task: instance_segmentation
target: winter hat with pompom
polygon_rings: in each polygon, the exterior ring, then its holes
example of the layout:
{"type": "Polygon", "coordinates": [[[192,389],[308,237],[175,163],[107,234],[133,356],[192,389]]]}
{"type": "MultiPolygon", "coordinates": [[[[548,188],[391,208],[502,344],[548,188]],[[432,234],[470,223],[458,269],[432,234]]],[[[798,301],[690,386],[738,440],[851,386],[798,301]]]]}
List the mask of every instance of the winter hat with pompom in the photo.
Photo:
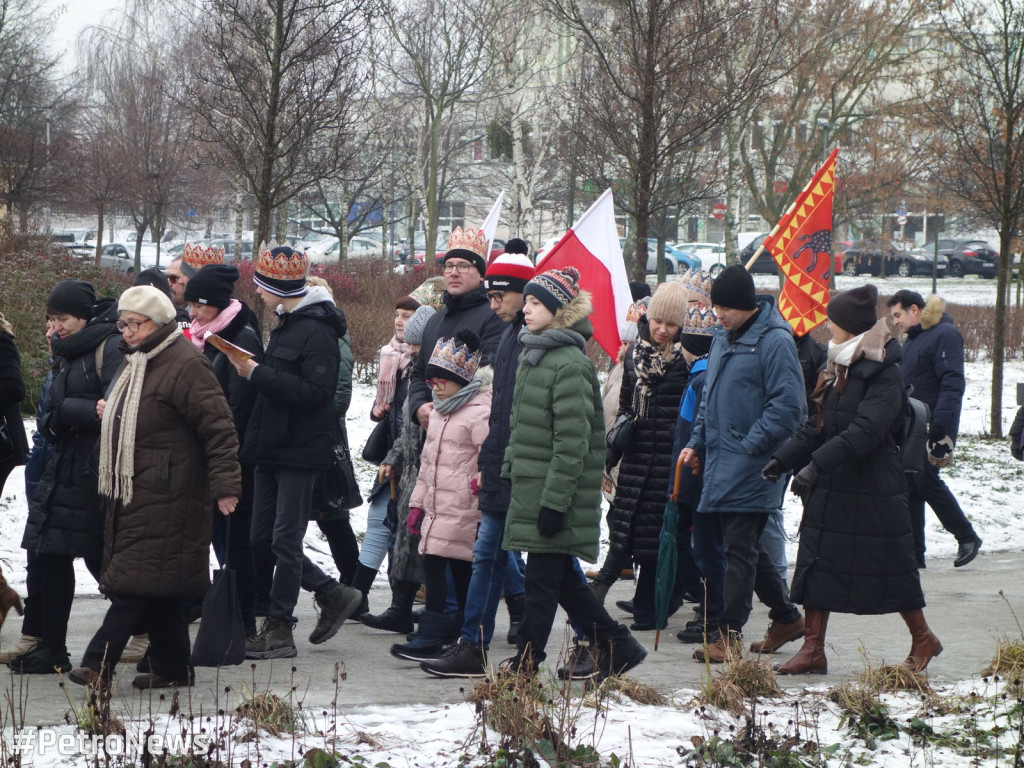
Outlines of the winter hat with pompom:
{"type": "Polygon", "coordinates": [[[555,313],[569,303],[579,295],[580,289],[579,283],[580,273],[574,267],[567,267],[561,270],[550,270],[542,273],[533,278],[526,286],[523,292],[524,298],[533,294],[550,312],[555,313]]]}
{"type": "Polygon", "coordinates": [[[453,381],[464,386],[470,382],[478,369],[480,358],[480,338],[471,330],[460,330],[451,338],[438,340],[424,372],[425,379],[440,378],[453,381]]]}

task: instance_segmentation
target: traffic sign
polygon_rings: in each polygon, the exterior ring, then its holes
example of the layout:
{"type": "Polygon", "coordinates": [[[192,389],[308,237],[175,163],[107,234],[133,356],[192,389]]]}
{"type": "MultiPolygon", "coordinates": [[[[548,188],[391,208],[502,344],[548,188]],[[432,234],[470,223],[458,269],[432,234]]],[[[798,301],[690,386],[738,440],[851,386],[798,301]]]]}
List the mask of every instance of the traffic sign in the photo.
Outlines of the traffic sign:
{"type": "Polygon", "coordinates": [[[714,217],[720,220],[724,219],[727,209],[727,204],[723,203],[714,203],[712,211],[714,217]]]}
{"type": "Polygon", "coordinates": [[[908,220],[907,215],[899,215],[897,218],[898,225],[903,226],[907,224],[908,220]]]}

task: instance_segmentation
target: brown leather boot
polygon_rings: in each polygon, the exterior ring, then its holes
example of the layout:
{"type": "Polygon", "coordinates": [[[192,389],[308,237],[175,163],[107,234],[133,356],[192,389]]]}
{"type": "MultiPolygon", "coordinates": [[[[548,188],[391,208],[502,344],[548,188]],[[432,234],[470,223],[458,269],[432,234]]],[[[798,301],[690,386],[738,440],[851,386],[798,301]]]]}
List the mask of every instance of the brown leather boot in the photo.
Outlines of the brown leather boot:
{"type": "Polygon", "coordinates": [[[793,657],[783,664],[774,666],[775,673],[781,675],[810,674],[827,674],[827,659],[824,651],[826,628],[829,615],[829,611],[806,609],[804,620],[805,629],[803,645],[793,657]]]}
{"type": "Polygon", "coordinates": [[[930,630],[922,610],[918,609],[913,611],[904,611],[900,614],[910,631],[912,639],[912,646],[909,654],[903,665],[916,672],[924,671],[932,658],[938,656],[943,650],[942,644],[934,633],[930,630]]]}
{"type": "Polygon", "coordinates": [[[19,616],[23,615],[23,605],[20,597],[8,584],[0,570],[0,625],[2,625],[9,610],[13,607],[19,616]]]}
{"type": "Polygon", "coordinates": [[[789,642],[803,637],[805,633],[805,619],[801,616],[795,622],[784,624],[774,622],[770,623],[762,640],[753,642],[750,646],[751,652],[758,654],[772,654],[779,648],[789,642]]]}
{"type": "Polygon", "coordinates": [[[739,633],[732,631],[718,633],[717,637],[707,637],[706,645],[696,649],[693,654],[694,659],[702,663],[708,662],[718,664],[742,658],[742,638],[739,633]]]}

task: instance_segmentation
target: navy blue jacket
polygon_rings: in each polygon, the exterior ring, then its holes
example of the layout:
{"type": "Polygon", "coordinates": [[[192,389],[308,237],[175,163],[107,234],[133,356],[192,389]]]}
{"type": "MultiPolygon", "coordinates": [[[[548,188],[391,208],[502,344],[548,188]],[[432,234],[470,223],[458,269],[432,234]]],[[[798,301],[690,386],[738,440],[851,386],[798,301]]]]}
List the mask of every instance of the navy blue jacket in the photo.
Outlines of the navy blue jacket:
{"type": "Polygon", "coordinates": [[[478,506],[482,512],[505,515],[507,512],[511,496],[511,482],[500,475],[505,452],[510,436],[510,421],[518,362],[522,347],[519,336],[523,323],[521,312],[515,321],[505,328],[493,360],[492,404],[489,420],[489,432],[480,450],[478,462],[482,486],[478,500],[478,506]]]}
{"type": "Polygon", "coordinates": [[[912,396],[928,405],[931,415],[929,427],[931,433],[940,432],[956,441],[965,386],[963,340],[949,315],[944,313],[945,303],[935,295],[927,300],[921,315],[921,323],[909,330],[902,351],[902,373],[904,383],[913,387],[912,396]]]}
{"type": "Polygon", "coordinates": [[[771,458],[772,452],[792,436],[802,423],[806,409],[803,377],[790,327],[775,308],[775,299],[769,296],[758,296],[759,312],[737,340],[731,342],[729,332],[719,326],[714,331],[703,398],[688,446],[699,452],[706,449],[703,490],[697,512],[768,513],[780,509],[786,480],[770,483],[760,478],[760,471],[771,458]]]}
{"type": "MultiPolygon", "coordinates": [[[[667,493],[671,494],[673,489],[675,465],[682,450],[689,442],[700,404],[702,400],[705,385],[708,360],[704,357],[694,362],[690,370],[688,385],[680,404],[672,451],[672,475],[667,493]]],[[[705,459],[704,453],[700,452],[698,457],[700,462],[700,467],[696,475],[689,466],[683,468],[680,480],[679,504],[684,504],[692,509],[696,509],[702,490],[703,467],[705,459]]]]}

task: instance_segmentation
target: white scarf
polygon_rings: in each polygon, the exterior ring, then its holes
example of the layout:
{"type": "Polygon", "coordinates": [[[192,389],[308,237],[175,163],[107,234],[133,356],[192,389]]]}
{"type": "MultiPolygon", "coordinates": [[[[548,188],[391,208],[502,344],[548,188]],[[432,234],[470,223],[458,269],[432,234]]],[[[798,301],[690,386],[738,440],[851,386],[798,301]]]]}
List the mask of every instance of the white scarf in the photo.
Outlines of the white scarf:
{"type": "Polygon", "coordinates": [[[108,398],[101,425],[99,473],[99,491],[101,495],[120,501],[126,506],[130,504],[133,496],[134,458],[136,430],[142,391],[148,360],[156,356],[182,335],[181,329],[175,326],[167,338],[148,352],[135,351],[125,356],[125,362],[108,398]],[[119,425],[116,457],[114,453],[114,434],[119,425]]]}

